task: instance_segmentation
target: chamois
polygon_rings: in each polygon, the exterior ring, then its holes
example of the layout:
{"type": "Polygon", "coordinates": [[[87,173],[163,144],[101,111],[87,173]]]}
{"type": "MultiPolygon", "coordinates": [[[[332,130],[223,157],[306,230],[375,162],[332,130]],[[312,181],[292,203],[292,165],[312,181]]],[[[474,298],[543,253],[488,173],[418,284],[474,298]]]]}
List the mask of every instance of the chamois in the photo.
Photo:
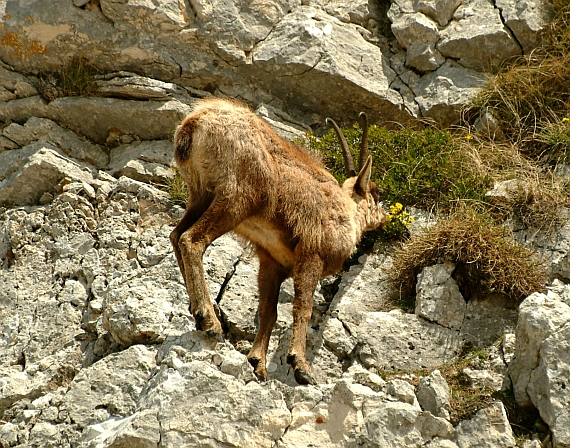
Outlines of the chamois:
{"type": "Polygon", "coordinates": [[[345,138],[334,121],[328,119],[333,125],[340,140],[349,178],[341,186],[317,158],[305,150],[278,136],[271,126],[240,103],[224,99],[202,99],[176,130],[174,138],[175,161],[188,187],[189,197],[185,214],[169,236],[190,298],[190,310],[196,321],[196,327],[218,337],[222,335],[222,327],[215,314],[205,282],[202,260],[206,248],[216,239],[226,233],[232,231],[248,239],[254,246],[260,261],[258,282],[259,294],[259,328],[248,359],[259,379],[267,380],[266,357],[270,336],[276,321],[279,290],[285,278],[293,277],[294,286],[292,338],[287,358],[298,384],[315,384],[306,357],[306,335],[312,311],[313,295],[319,279],[338,271],[354,250],[364,231],[372,230],[386,223],[387,215],[379,203],[378,189],[370,179],[372,157],[367,155],[367,128],[366,117],[360,157],[360,172],[357,177],[345,138]]]}

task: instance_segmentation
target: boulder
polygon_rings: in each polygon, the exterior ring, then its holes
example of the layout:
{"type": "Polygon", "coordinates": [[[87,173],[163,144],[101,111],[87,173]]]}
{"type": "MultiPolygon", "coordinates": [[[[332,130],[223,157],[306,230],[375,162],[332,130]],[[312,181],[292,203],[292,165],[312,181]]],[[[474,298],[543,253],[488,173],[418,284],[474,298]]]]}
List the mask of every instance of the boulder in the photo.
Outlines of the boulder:
{"type": "Polygon", "coordinates": [[[25,98],[38,95],[38,91],[34,86],[32,81],[27,77],[15,71],[3,63],[0,63],[0,102],[10,101],[16,99],[25,98]]]}
{"type": "MultiPolygon", "coordinates": [[[[539,411],[544,422],[549,425],[553,435],[553,448],[570,446],[570,410],[568,404],[570,397],[568,382],[570,375],[570,308],[566,308],[563,315],[565,322],[558,328],[554,327],[560,320],[552,323],[552,328],[548,328],[538,352],[538,365],[531,371],[526,391],[533,404],[539,411]]],[[[558,294],[570,297],[570,290],[566,287],[558,286],[558,294]]],[[[516,356],[524,356],[520,349],[516,356]]],[[[516,376],[519,380],[518,385],[520,386],[520,376],[516,376]]],[[[549,312],[556,311],[551,308],[549,312]]],[[[512,372],[517,372],[516,367],[512,372]]]]}
{"type": "Polygon", "coordinates": [[[461,350],[462,340],[457,332],[426,321],[414,315],[406,314],[395,310],[391,312],[370,312],[356,329],[357,339],[357,355],[364,366],[384,370],[414,370],[422,368],[433,369],[438,367],[457,356],[461,350]]]}
{"type": "Polygon", "coordinates": [[[379,47],[364,41],[355,26],[342,23],[319,10],[311,7],[299,7],[293,12],[285,16],[273,29],[270,35],[257,45],[252,55],[252,65],[248,70],[256,84],[300,111],[315,112],[322,116],[329,116],[337,120],[346,117],[356,117],[363,107],[373,122],[381,116],[392,116],[396,121],[407,122],[410,118],[404,110],[401,97],[389,87],[396,76],[379,47]],[[342,109],[342,116],[336,105],[341,98],[352,98],[342,109]]]}
{"type": "Polygon", "coordinates": [[[122,352],[109,355],[81,372],[74,378],[65,397],[65,406],[71,419],[82,427],[92,424],[101,422],[111,417],[126,417],[134,413],[140,394],[156,365],[155,360],[155,351],[143,345],[135,345],[122,352]]]}
{"type": "MultiPolygon", "coordinates": [[[[546,380],[543,387],[547,388],[542,395],[539,391],[531,382],[539,376],[543,376],[545,380],[550,376],[563,375],[566,368],[565,361],[564,343],[560,344],[557,334],[565,328],[570,320],[570,307],[567,302],[570,295],[566,286],[556,282],[547,294],[534,293],[522,302],[519,308],[519,315],[516,333],[516,345],[515,354],[509,366],[509,373],[513,383],[514,394],[518,404],[522,406],[541,406],[545,415],[549,414],[543,406],[550,401],[541,399],[543,395],[554,386],[552,393],[556,390],[565,393],[559,388],[563,384],[555,385],[546,380]],[[544,363],[553,361],[552,355],[557,358],[556,362],[547,368],[544,363]],[[545,360],[542,356],[544,344],[552,338],[544,350],[545,360]]],[[[551,412],[548,420],[552,422],[551,412]]]]}
{"type": "Polygon", "coordinates": [[[455,441],[459,447],[471,448],[480,447],[516,447],[516,441],[513,432],[509,423],[505,409],[502,402],[497,402],[489,407],[481,410],[471,419],[460,422],[456,427],[455,441]]]}
{"type": "Polygon", "coordinates": [[[458,330],[462,327],[465,316],[465,311],[467,306],[465,300],[460,292],[457,284],[451,276],[456,266],[450,262],[446,263],[424,268],[418,276],[416,288],[416,301],[415,314],[429,321],[437,323],[447,328],[458,330]]]}
{"type": "Polygon", "coordinates": [[[128,144],[119,146],[111,150],[110,161],[107,169],[109,173],[116,177],[127,176],[133,179],[143,182],[161,184],[165,184],[174,177],[174,172],[171,166],[173,165],[173,146],[171,142],[167,140],[155,140],[153,141],[135,142],[128,144]]]}
{"type": "Polygon", "coordinates": [[[436,21],[441,27],[445,27],[452,18],[454,13],[460,4],[461,6],[462,0],[414,0],[414,9],[417,11],[422,13],[436,21]]]}
{"type": "Polygon", "coordinates": [[[410,83],[410,87],[414,94],[422,116],[432,118],[445,125],[449,125],[458,122],[461,107],[477,94],[485,79],[481,73],[462,66],[449,59],[436,70],[423,76],[416,81],[410,83]]]}
{"type": "Polygon", "coordinates": [[[435,416],[449,420],[450,403],[451,393],[448,385],[439,370],[434,370],[427,376],[421,378],[417,391],[417,398],[422,409],[429,412],[435,416]]]}
{"type": "Polygon", "coordinates": [[[488,71],[499,64],[507,58],[522,54],[522,50],[517,41],[503,22],[499,9],[495,8],[492,3],[486,0],[471,0],[464,1],[454,14],[454,21],[441,31],[441,39],[437,44],[437,48],[444,57],[453,59],[466,68],[479,71],[488,71]]]}
{"type": "MultiPolygon", "coordinates": [[[[66,179],[76,181],[88,183],[93,181],[92,167],[84,163],[77,162],[61,154],[53,145],[36,142],[22,149],[0,153],[0,159],[11,159],[14,155],[23,157],[17,165],[22,165],[17,171],[10,173],[0,181],[0,205],[24,205],[37,204],[45,194],[52,195],[60,182],[66,179]]],[[[14,165],[8,167],[13,169],[14,165]]]]}
{"type": "Polygon", "coordinates": [[[83,441],[82,446],[95,448],[119,446],[123,447],[157,448],[160,441],[160,424],[158,420],[156,411],[152,410],[143,410],[124,418],[111,418],[101,423],[87,427],[83,441]]]}
{"type": "Polygon", "coordinates": [[[540,45],[541,41],[540,33],[546,26],[550,18],[546,6],[543,2],[535,0],[518,0],[514,1],[502,0],[496,0],[496,7],[500,10],[502,18],[505,24],[516,38],[517,42],[521,45],[524,54],[528,54],[534,49],[540,45]]]}

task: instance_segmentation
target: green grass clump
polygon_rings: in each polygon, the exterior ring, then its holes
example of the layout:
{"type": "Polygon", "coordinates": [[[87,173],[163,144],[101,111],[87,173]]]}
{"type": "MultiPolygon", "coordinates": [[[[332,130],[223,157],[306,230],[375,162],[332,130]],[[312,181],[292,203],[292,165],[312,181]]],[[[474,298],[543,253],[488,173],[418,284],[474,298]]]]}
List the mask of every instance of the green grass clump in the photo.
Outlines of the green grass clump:
{"type": "Polygon", "coordinates": [[[167,184],[164,186],[164,190],[169,193],[172,202],[185,208],[187,202],[188,196],[188,188],[177,167],[174,171],[174,176],[168,180],[167,184]]]}
{"type": "Polygon", "coordinates": [[[398,249],[394,257],[394,284],[404,297],[413,295],[417,276],[423,268],[447,260],[455,263],[464,283],[461,285],[468,295],[472,291],[477,291],[483,288],[489,292],[498,292],[506,294],[514,300],[518,301],[536,291],[544,291],[547,279],[542,265],[532,259],[532,251],[515,243],[503,227],[495,225],[491,220],[469,208],[461,207],[446,217],[441,217],[438,223],[424,231],[413,235],[407,242],[398,249]]]}
{"type": "MultiPolygon", "coordinates": [[[[419,131],[405,129],[394,131],[372,125],[369,130],[369,149],[374,161],[372,179],[380,189],[384,203],[390,205],[401,203],[405,207],[413,206],[426,209],[439,208],[448,209],[457,198],[481,200],[491,181],[485,176],[479,176],[467,166],[472,162],[456,143],[450,132],[429,127],[419,131]]],[[[330,172],[341,182],[345,180],[345,169],[339,144],[335,132],[331,129],[326,135],[319,137],[312,135],[307,135],[307,146],[314,151],[323,154],[325,163],[330,172]]],[[[343,130],[354,157],[357,161],[362,131],[356,126],[350,129],[343,130]]]]}
{"type": "Polygon", "coordinates": [[[84,97],[97,95],[99,89],[95,78],[100,72],[84,57],[78,56],[73,58],[65,64],[52,72],[40,74],[39,85],[40,93],[47,99],[51,101],[59,97],[64,97],[79,96],[84,97]]]}

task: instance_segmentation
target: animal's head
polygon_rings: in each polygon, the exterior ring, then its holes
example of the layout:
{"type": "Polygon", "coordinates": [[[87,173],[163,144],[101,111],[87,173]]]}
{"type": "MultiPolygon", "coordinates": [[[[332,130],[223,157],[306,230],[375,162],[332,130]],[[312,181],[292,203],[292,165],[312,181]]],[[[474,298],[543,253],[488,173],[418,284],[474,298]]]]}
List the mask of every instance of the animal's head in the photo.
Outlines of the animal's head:
{"type": "Polygon", "coordinates": [[[368,121],[365,113],[361,112],[358,119],[362,121],[363,132],[360,150],[359,161],[360,171],[357,176],[354,166],[354,163],[346,139],[335,121],[327,117],[326,123],[332,125],[339,139],[345,163],[347,178],[342,186],[343,190],[347,191],[355,202],[365,220],[364,231],[373,230],[386,224],[387,220],[387,214],[382,207],[380,203],[380,194],[377,185],[371,180],[372,158],[368,153],[368,121]]]}

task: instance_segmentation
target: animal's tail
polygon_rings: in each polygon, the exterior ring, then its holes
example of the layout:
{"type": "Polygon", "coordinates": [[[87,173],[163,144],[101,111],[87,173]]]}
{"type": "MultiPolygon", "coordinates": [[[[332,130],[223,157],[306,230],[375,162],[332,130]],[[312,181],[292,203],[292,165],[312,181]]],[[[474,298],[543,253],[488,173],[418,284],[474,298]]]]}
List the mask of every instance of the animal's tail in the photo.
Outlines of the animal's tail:
{"type": "Polygon", "coordinates": [[[177,129],[174,138],[174,143],[175,149],[174,154],[174,158],[178,166],[180,166],[190,158],[192,144],[194,132],[196,131],[198,124],[198,118],[194,113],[193,115],[188,116],[177,129]]]}

